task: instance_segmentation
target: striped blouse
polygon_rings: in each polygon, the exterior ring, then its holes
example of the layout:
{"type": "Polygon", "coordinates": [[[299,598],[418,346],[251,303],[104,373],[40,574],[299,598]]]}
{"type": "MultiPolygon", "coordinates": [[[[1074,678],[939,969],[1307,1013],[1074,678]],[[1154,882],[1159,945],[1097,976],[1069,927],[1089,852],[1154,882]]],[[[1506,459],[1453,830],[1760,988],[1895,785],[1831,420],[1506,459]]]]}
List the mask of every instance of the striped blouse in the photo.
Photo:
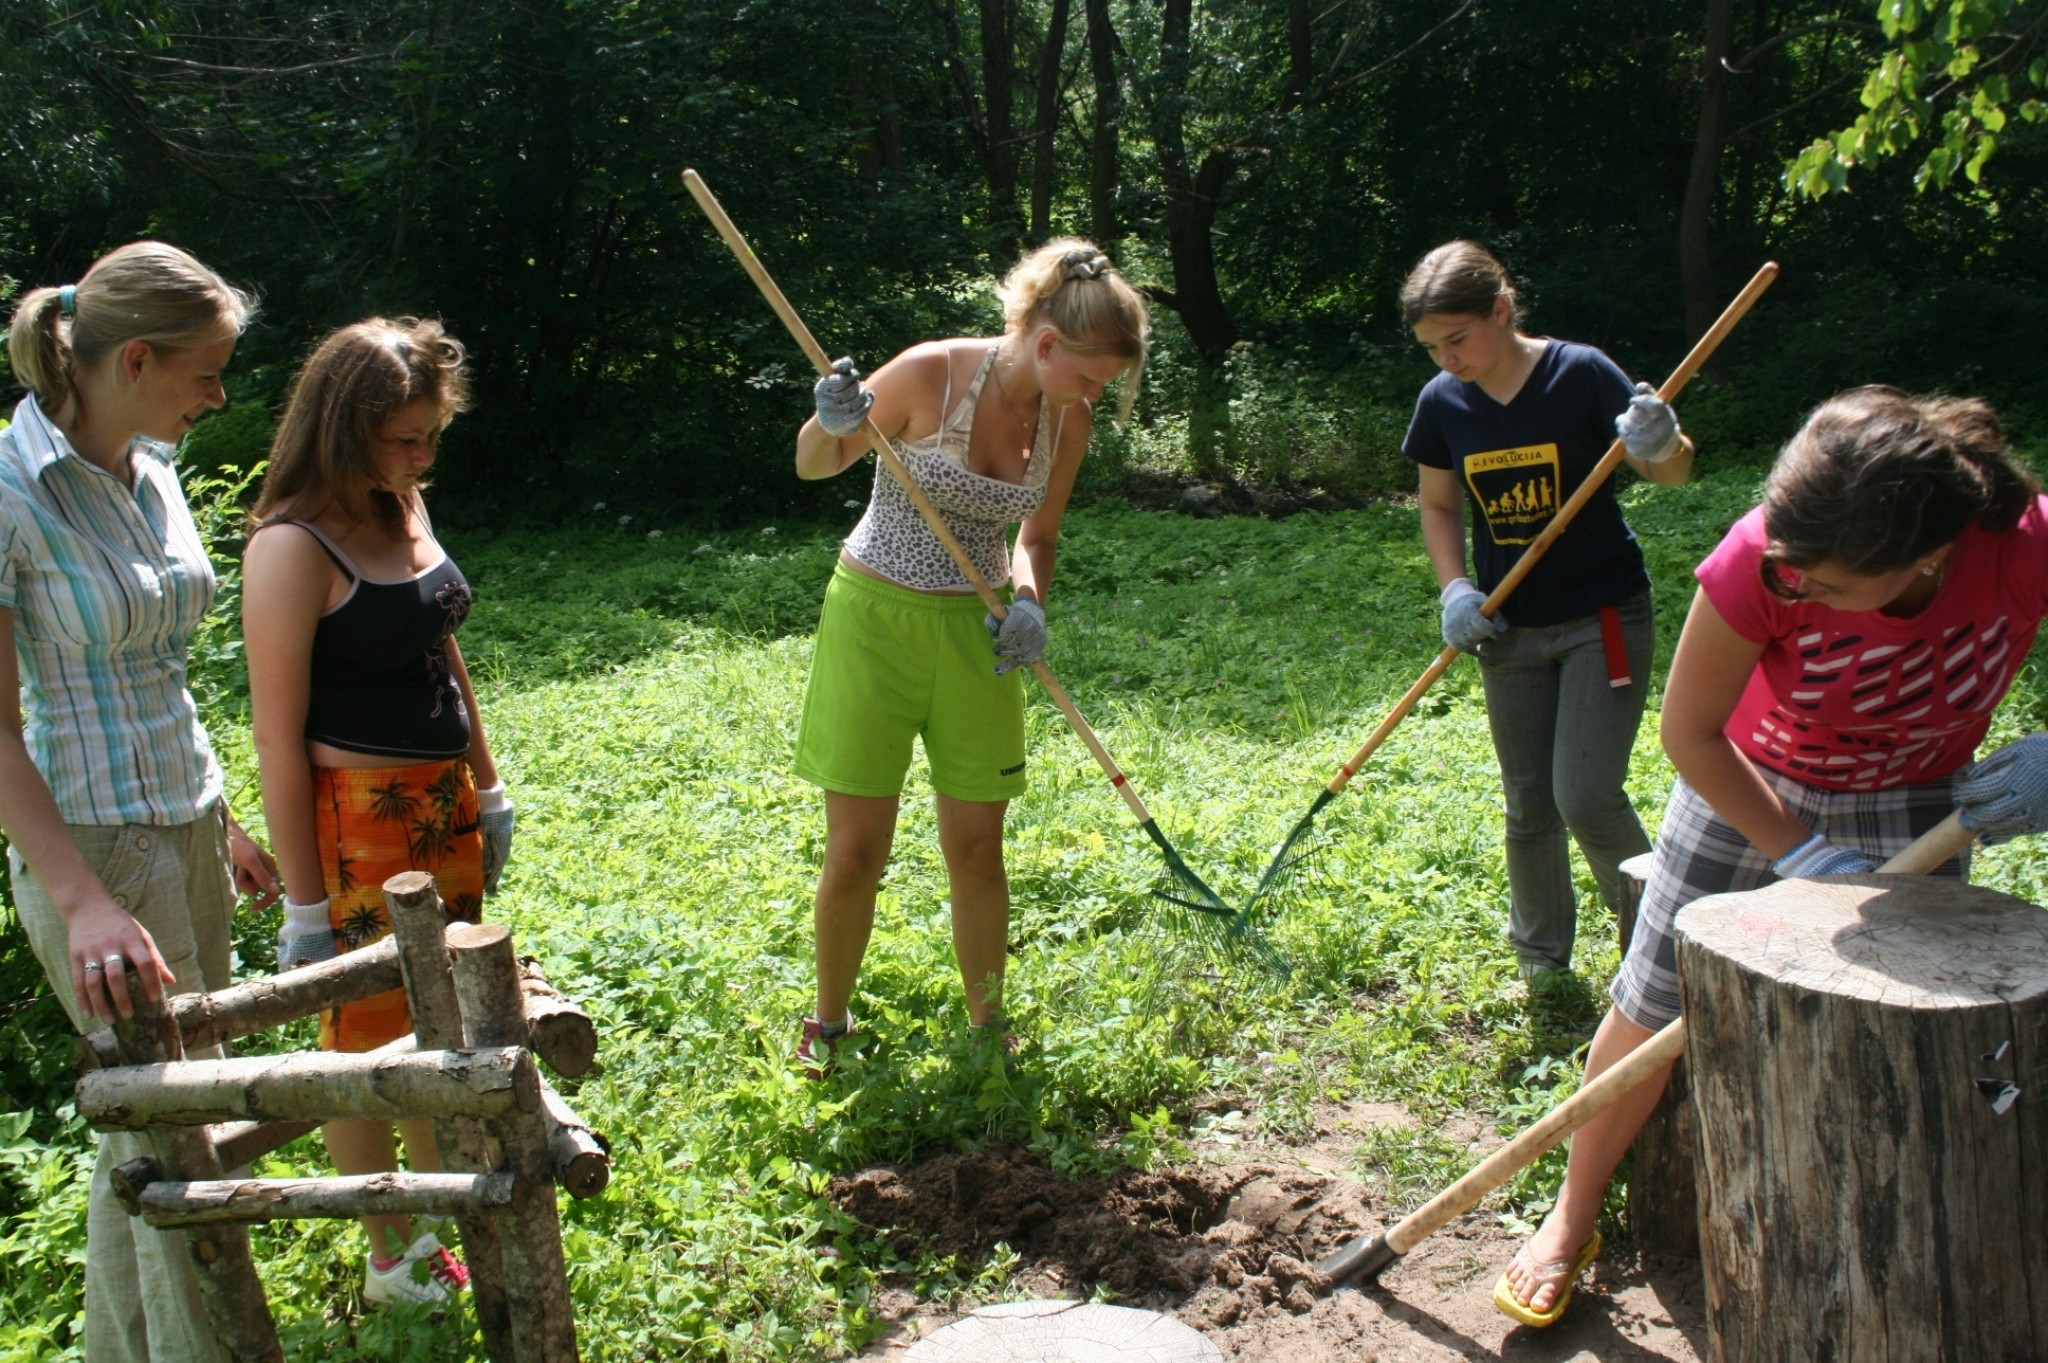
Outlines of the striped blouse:
{"type": "Polygon", "coordinates": [[[177,825],[195,820],[221,796],[223,779],[187,685],[185,644],[214,599],[216,578],[179,483],[169,446],[141,440],[133,450],[133,488],[78,455],[31,396],[21,401],[0,437],[0,607],[12,612],[27,750],[68,823],[177,825]]]}

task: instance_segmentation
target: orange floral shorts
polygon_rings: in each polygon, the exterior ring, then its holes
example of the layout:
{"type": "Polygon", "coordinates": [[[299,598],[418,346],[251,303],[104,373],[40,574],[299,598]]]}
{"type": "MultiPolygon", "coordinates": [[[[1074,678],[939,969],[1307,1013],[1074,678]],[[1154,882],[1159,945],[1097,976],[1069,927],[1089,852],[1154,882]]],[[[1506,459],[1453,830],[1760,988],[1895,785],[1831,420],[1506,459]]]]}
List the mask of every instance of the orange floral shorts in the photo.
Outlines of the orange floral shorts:
{"type": "MultiPolygon", "coordinates": [[[[411,870],[433,874],[449,922],[479,922],[483,897],[482,848],[474,783],[466,760],[456,759],[395,768],[314,768],[315,825],[332,922],[340,951],[352,950],[384,938],[391,931],[381,888],[390,877],[411,870]]],[[[324,1049],[356,1053],[373,1049],[408,1033],[412,1026],[403,989],[326,1010],[321,1016],[320,1045],[324,1049]]]]}

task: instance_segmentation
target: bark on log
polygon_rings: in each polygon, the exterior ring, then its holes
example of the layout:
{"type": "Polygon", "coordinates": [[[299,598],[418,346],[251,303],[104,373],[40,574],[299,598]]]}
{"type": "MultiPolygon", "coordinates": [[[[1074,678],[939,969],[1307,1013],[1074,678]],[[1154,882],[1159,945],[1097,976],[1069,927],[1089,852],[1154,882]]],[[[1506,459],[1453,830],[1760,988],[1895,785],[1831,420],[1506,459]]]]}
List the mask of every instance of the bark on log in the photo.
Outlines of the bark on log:
{"type": "Polygon", "coordinates": [[[608,1139],[588,1126],[567,1104],[560,1094],[543,1080],[541,1088],[542,1113],[546,1122],[551,1161],[556,1181],[575,1198],[584,1199],[600,1193],[608,1184],[611,1167],[608,1139]]]}
{"type": "MultiPolygon", "coordinates": [[[[220,1346],[231,1363],[282,1363],[283,1352],[252,1257],[246,1226],[197,1227],[182,1232],[185,1247],[197,1269],[201,1300],[220,1346]]],[[[114,1022],[114,1032],[124,1066],[161,1066],[182,1060],[184,1053],[177,1026],[160,1002],[151,1002],[131,971],[128,986],[134,1009],[133,1018],[114,1022]]],[[[202,1131],[160,1127],[150,1129],[149,1138],[165,1176],[182,1179],[218,1178],[221,1172],[209,1137],[202,1131]]]]}
{"type": "Polygon", "coordinates": [[[520,962],[524,1012],[530,1047],[554,1072],[568,1079],[586,1074],[594,1060],[597,1043],[596,1028],[585,1011],[549,983],[530,957],[520,962]]]}
{"type": "Polygon", "coordinates": [[[176,996],[171,1010],[188,1051],[257,1033],[337,1005],[372,997],[400,987],[401,975],[396,944],[388,938],[337,957],[264,978],[250,980],[212,994],[199,993],[176,996]]]}
{"type": "Polygon", "coordinates": [[[513,1046],[467,1051],[434,1051],[394,1056],[353,1055],[318,1052],[126,1067],[89,1073],[76,1086],[78,1110],[98,1129],[135,1129],[154,1124],[195,1125],[240,1119],[331,1120],[338,1118],[393,1120],[425,1116],[490,1116],[539,1111],[538,1074],[526,1049],[513,1046]]]}
{"type": "MultiPolygon", "coordinates": [[[[383,893],[398,950],[416,1037],[423,1048],[448,1049],[463,1046],[463,1027],[446,948],[446,918],[431,875],[407,871],[385,882],[383,893]]],[[[506,1293],[500,1220],[492,1216],[469,1215],[457,1218],[464,1258],[471,1274],[470,1297],[491,1363],[519,1363],[511,1332],[510,1304],[506,1293]]],[[[435,1122],[436,1145],[444,1168],[452,1172],[486,1172],[497,1164],[482,1125],[473,1119],[455,1118],[435,1122]]]]}
{"type": "MultiPolygon", "coordinates": [[[[521,1363],[574,1363],[579,1358],[573,1312],[568,1290],[556,1201],[552,1193],[553,1163],[545,1119],[537,1112],[512,1116],[489,1124],[514,1171],[549,1190],[509,1217],[513,1233],[504,1236],[504,1267],[521,1363]]],[[[499,924],[453,926],[446,934],[467,1040],[505,1046],[526,1039],[527,1025],[516,958],[508,930],[499,924]]]]}
{"type": "Polygon", "coordinates": [[[280,1220],[353,1218],[373,1214],[429,1214],[486,1213],[509,1207],[524,1197],[516,1175],[509,1171],[490,1174],[419,1174],[395,1170],[368,1175],[278,1180],[153,1181],[138,1192],[139,1213],[151,1226],[174,1227],[280,1220]]]}
{"type": "MultiPolygon", "coordinates": [[[[1629,1150],[1626,1222],[1637,1251],[1695,1259],[1699,1257],[1698,1205],[1695,1186],[1697,1164],[1695,1120],[1686,1063],[1681,1059],[1674,1064],[1669,1084],[1629,1150]]],[[[1624,958],[1628,952],[1641,898],[1655,854],[1646,853],[1621,862],[1616,909],[1620,949],[1624,958]]]]}
{"type": "Polygon", "coordinates": [[[2037,1357],[2048,1325],[2048,1063],[2048,912],[1989,890],[1929,879],[1860,876],[1780,883],[1749,894],[1716,896],[1687,906],[1677,917],[1679,967],[1700,1131],[1702,1242],[1712,1353],[1718,1359],[2013,1359],[2037,1357]]]}
{"type": "Polygon", "coordinates": [[[313,1120],[236,1121],[213,1126],[208,1133],[213,1142],[218,1161],[225,1170],[236,1170],[252,1164],[260,1156],[271,1153],[294,1140],[319,1129],[321,1123],[313,1120]]]}

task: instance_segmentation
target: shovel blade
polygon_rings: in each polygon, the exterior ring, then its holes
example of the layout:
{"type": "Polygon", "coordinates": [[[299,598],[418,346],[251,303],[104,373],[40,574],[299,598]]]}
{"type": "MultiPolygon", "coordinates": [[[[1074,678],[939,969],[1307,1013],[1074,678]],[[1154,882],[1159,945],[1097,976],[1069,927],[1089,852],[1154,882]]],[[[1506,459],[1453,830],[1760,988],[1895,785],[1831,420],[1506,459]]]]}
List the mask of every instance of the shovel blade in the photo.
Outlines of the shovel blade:
{"type": "Polygon", "coordinates": [[[1316,1263],[1315,1267],[1334,1287],[1352,1278],[1361,1277],[1370,1282],[1401,1257],[1382,1234],[1356,1238],[1316,1263]]]}

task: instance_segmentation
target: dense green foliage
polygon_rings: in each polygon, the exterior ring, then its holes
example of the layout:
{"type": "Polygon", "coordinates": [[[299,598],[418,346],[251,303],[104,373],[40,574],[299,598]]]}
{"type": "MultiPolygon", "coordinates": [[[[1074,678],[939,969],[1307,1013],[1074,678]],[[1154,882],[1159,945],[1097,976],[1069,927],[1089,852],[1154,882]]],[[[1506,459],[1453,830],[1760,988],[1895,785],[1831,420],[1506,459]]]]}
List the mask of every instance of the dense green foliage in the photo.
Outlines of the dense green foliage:
{"type": "MultiPolygon", "coordinates": [[[[371,0],[341,8],[295,0],[17,0],[0,15],[0,290],[73,279],[100,249],[143,232],[169,236],[266,294],[266,319],[244,344],[235,386],[246,408],[212,425],[203,455],[251,464],[290,368],[319,331],[374,310],[443,314],[476,355],[479,406],[448,441],[449,516],[548,523],[599,500],[704,519],[831,512],[838,495],[784,476],[790,433],[804,409],[802,361],[682,192],[678,170],[698,165],[827,346],[873,362],[921,336],[993,325],[988,279],[1023,242],[1064,230],[1097,234],[1159,303],[1161,356],[1127,450],[1133,464],[1359,500],[1409,481],[1395,448],[1424,365],[1400,331],[1391,296],[1421,251],[1456,233],[1493,242],[1525,279],[1534,327],[1607,346],[1630,371],[1657,378],[1763,258],[1784,262],[1785,279],[1724,362],[1756,421],[1743,440],[1779,439],[1792,414],[1847,381],[1969,388],[2032,410],[2044,289],[2042,132],[2021,116],[2039,0],[1900,5],[1869,0],[1602,0],[1552,7],[1497,0],[1246,0],[1228,5],[1122,0],[779,0],[728,5],[371,0]],[[1957,98],[2011,96],[1995,171],[1948,194],[1918,195],[1907,159],[1871,166],[1853,194],[1809,203],[1786,185],[1786,160],[1858,114],[1857,91],[1886,54],[1953,66],[1960,48],[1893,47],[1954,11],[1989,15],[1957,98]]],[[[1949,96],[1899,76],[1899,98],[1949,96]]]]}
{"type": "MultiPolygon", "coordinates": [[[[904,1259],[845,1220],[820,1193],[829,1174],[958,1142],[1017,1140],[1073,1171],[1174,1157],[1201,1097],[1231,1092],[1271,1137],[1304,1134],[1318,1102],[1400,1101],[1418,1125],[1360,1135],[1353,1170],[1396,1206],[1414,1206],[1471,1158],[1441,1127],[1467,1113],[1508,1130],[1527,1123],[1567,1086],[1615,960],[1611,920],[1591,904],[1581,917],[1581,990],[1523,1003],[1505,944],[1497,784],[1475,673],[1454,668],[1319,824],[1328,840],[1271,933],[1295,965],[1287,980],[1206,956],[1147,893],[1161,865],[1049,703],[1030,705],[1034,788],[1014,809],[1012,1011],[1025,1046],[1005,1070],[967,1041],[930,807],[909,799],[857,1008],[876,1041],[828,1085],[804,1085],[787,1058],[810,988],[809,899],[823,838],[819,797],[787,772],[831,534],[785,521],[714,533],[601,512],[582,527],[453,539],[481,594],[464,639],[523,822],[505,894],[490,909],[602,1023],[601,1070],[572,1099],[614,1141],[618,1172],[604,1198],[563,1205],[587,1358],[822,1359],[865,1338],[878,1274],[905,1273],[926,1296],[1000,1295],[1004,1265],[904,1259]]],[[[1241,895],[1325,779],[1436,651],[1433,599],[1412,513],[1397,507],[1216,523],[1102,507],[1075,512],[1063,554],[1053,662],[1176,842],[1225,895],[1241,895]]],[[[0,1075],[23,1110],[0,1118],[0,1361],[63,1358],[75,1349],[87,1136],[70,1112],[66,1031],[10,918],[0,930],[0,1075]]],[[[351,1224],[259,1230],[265,1278],[293,1358],[459,1358],[453,1329],[351,1308],[361,1239],[351,1224]]],[[[1625,493],[1661,593],[1659,678],[1681,617],[1689,567],[1755,495],[1757,465],[1728,459],[1690,486],[1625,493]]],[[[253,769],[231,652],[203,653],[210,719],[246,811],[253,769]]],[[[1983,854],[1977,879],[2039,900],[2048,889],[2048,852],[2023,844],[1983,854]]],[[[1993,739],[2048,724],[2037,660],[2004,708],[1993,739]]],[[[1670,782],[1648,724],[1630,786],[1652,824],[1670,782]]],[[[1552,1159],[1496,1200],[1502,1217],[1530,1217],[1556,1181],[1552,1159]]],[[[244,919],[243,968],[268,969],[274,920],[244,919]]],[[[263,1164],[273,1174],[321,1164],[311,1138],[263,1164]]],[[[302,1028],[262,1044],[306,1045],[302,1028]]]]}

